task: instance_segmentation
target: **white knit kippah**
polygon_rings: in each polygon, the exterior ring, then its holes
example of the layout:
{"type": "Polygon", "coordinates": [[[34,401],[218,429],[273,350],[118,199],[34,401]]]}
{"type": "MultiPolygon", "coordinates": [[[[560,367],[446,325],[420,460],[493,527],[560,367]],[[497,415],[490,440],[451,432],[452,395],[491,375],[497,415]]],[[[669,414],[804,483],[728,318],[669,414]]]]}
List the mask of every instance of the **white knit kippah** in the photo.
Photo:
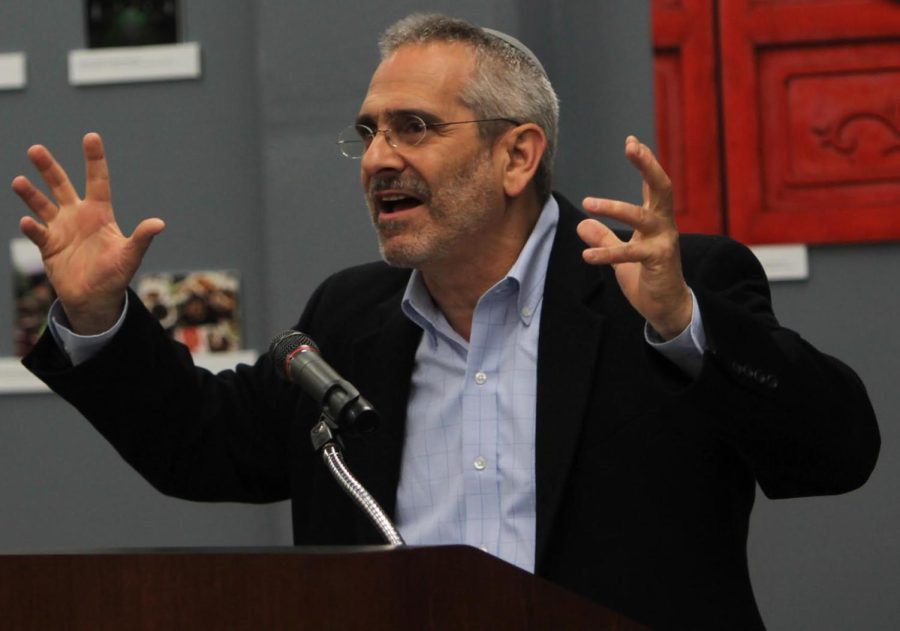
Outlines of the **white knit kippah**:
{"type": "Polygon", "coordinates": [[[547,74],[543,66],[535,54],[519,40],[507,34],[490,28],[482,27],[483,31],[506,42],[521,52],[532,61],[537,68],[546,76],[547,74]]]}

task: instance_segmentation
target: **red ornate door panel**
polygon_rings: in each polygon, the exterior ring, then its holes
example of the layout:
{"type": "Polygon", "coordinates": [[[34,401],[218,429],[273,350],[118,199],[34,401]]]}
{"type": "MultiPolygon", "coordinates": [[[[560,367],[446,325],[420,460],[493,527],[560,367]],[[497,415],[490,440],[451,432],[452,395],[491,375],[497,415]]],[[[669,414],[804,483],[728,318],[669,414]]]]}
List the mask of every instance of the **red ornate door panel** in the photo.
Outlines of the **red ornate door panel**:
{"type": "Polygon", "coordinates": [[[900,3],[893,0],[727,0],[720,3],[724,121],[729,233],[747,243],[797,242],[824,243],[900,239],[900,3]]]}
{"type": "Polygon", "coordinates": [[[682,230],[719,231],[724,223],[729,234],[746,243],[808,242],[829,243],[900,239],[900,0],[653,0],[653,20],[656,57],[657,116],[660,155],[676,186],[685,188],[675,201],[682,230]],[[720,82],[707,90],[705,81],[716,73],[716,63],[720,63],[720,82]],[[719,155],[724,156],[724,179],[719,175],[719,155]],[[713,208],[721,223],[709,218],[706,208],[713,208]],[[720,122],[724,131],[721,142],[716,133],[720,122]],[[696,189],[708,186],[705,200],[696,189]],[[719,186],[724,187],[723,202],[718,202],[719,186]],[[715,151],[706,145],[717,142],[715,151]]]}
{"type": "Polygon", "coordinates": [[[716,78],[716,52],[714,40],[713,0],[653,0],[653,35],[655,59],[655,81],[658,140],[657,152],[661,162],[673,181],[676,217],[680,230],[688,232],[722,232],[723,226],[719,130],[718,119],[718,90],[716,78]]]}

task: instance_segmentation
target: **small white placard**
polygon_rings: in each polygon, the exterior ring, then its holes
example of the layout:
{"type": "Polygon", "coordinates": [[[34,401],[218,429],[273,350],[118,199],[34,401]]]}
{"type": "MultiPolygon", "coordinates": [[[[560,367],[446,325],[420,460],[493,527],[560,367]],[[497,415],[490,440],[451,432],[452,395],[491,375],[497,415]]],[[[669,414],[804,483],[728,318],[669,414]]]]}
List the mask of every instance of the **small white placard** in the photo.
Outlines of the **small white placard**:
{"type": "MultiPolygon", "coordinates": [[[[50,392],[46,385],[28,371],[21,363],[19,358],[5,357],[0,359],[0,394],[46,393],[50,392]]],[[[252,364],[257,358],[257,353],[253,350],[238,351],[219,353],[198,354],[193,357],[195,365],[205,368],[215,373],[220,371],[234,368],[238,363],[252,364]]]]}
{"type": "Polygon", "coordinates": [[[196,42],[189,43],[76,50],[70,51],[68,59],[69,71],[69,81],[71,85],[87,85],[189,79],[199,78],[201,72],[200,45],[196,42]]]}
{"type": "Polygon", "coordinates": [[[770,281],[799,280],[806,280],[809,276],[808,249],[805,244],[789,244],[785,245],[758,245],[750,248],[762,265],[770,281]]]}
{"type": "Polygon", "coordinates": [[[26,84],[26,57],[24,52],[15,52],[13,53],[4,53],[0,54],[0,90],[10,90],[23,89],[26,84]]]}

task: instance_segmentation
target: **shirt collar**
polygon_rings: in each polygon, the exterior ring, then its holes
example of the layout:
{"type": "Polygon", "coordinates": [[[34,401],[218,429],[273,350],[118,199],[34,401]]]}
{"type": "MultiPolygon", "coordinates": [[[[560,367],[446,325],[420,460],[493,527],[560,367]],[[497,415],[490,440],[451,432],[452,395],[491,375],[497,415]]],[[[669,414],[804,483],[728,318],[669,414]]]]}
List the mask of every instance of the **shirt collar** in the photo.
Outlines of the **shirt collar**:
{"type": "MultiPolygon", "coordinates": [[[[559,207],[557,202],[551,195],[542,210],[537,222],[516,261],[504,278],[492,287],[485,295],[503,286],[510,286],[518,289],[517,306],[520,319],[526,327],[530,324],[542,298],[545,277],[559,216],[559,207]]],[[[400,305],[405,316],[424,330],[433,346],[437,344],[437,323],[445,319],[430,295],[418,270],[413,270],[400,305]]]]}
{"type": "Polygon", "coordinates": [[[534,228],[519,256],[506,277],[516,280],[519,286],[517,311],[524,325],[529,325],[542,299],[546,273],[559,216],[559,205],[551,195],[542,211],[534,228]]]}

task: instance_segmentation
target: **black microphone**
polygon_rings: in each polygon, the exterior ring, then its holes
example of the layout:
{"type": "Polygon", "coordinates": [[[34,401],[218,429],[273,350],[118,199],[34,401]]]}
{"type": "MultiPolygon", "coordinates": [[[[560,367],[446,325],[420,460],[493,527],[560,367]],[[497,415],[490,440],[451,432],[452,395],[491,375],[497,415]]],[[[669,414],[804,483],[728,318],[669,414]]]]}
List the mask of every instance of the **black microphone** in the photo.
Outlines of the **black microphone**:
{"type": "Polygon", "coordinates": [[[322,358],[319,350],[315,343],[309,336],[294,330],[287,330],[274,337],[269,351],[277,372],[283,378],[300,386],[304,392],[313,398],[340,428],[352,433],[364,433],[376,429],[380,420],[378,413],[367,400],[363,398],[355,387],[344,379],[322,358]]]}

